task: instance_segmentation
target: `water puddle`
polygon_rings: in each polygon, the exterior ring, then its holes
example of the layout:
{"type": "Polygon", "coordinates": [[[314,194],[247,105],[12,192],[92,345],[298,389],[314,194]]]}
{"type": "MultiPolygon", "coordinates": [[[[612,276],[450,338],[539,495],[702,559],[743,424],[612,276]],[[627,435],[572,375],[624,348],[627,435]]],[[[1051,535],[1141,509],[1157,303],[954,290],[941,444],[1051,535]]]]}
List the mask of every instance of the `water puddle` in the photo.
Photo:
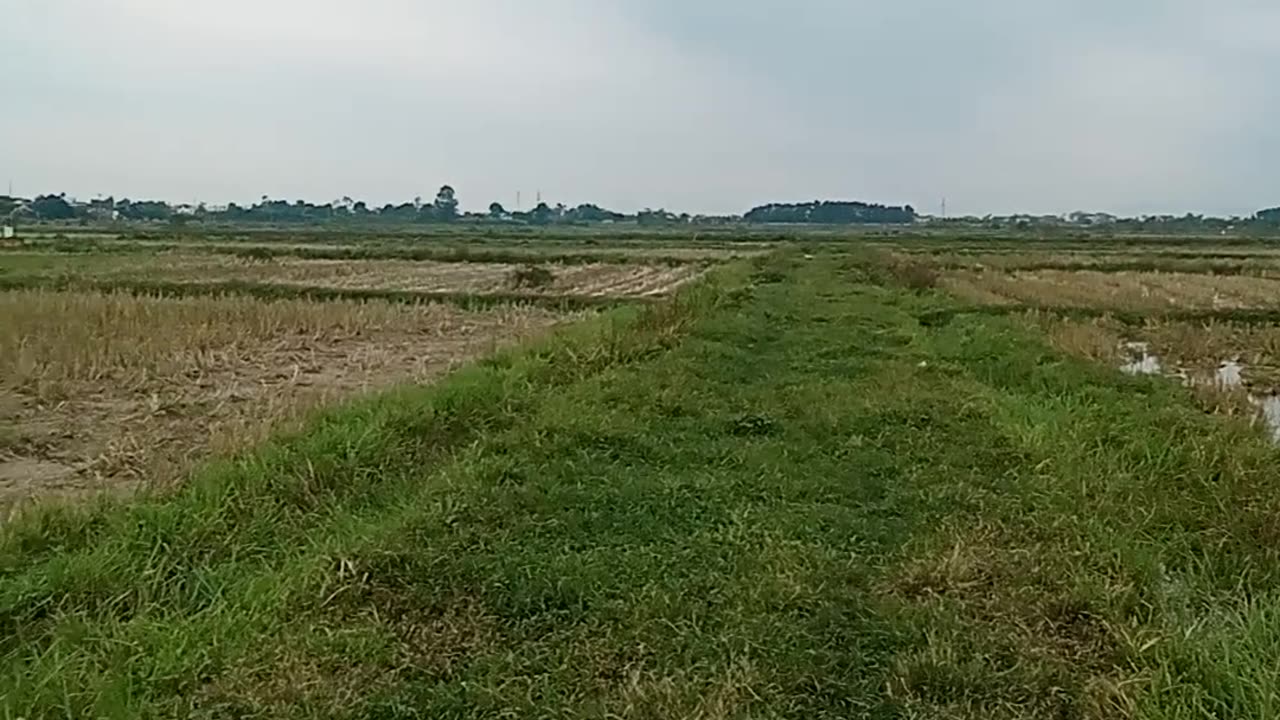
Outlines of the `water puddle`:
{"type": "Polygon", "coordinates": [[[1280,445],[1280,396],[1273,394],[1261,399],[1251,397],[1251,401],[1256,405],[1260,406],[1263,419],[1271,432],[1273,442],[1280,445]]]}
{"type": "MultiPolygon", "coordinates": [[[[1119,367],[1122,372],[1136,376],[1149,376],[1166,375],[1179,378],[1186,386],[1212,386],[1222,390],[1238,390],[1246,387],[1244,376],[1245,366],[1238,358],[1222,362],[1212,377],[1194,376],[1182,368],[1167,374],[1161,361],[1152,351],[1148,343],[1132,342],[1123,345],[1131,361],[1119,367]]],[[[1260,418],[1265,422],[1274,443],[1280,445],[1280,395],[1273,393],[1263,396],[1248,393],[1249,402],[1258,409],[1260,418]]]]}
{"type": "Polygon", "coordinates": [[[1160,375],[1164,371],[1157,356],[1151,354],[1149,345],[1145,343],[1127,343],[1124,348],[1137,357],[1132,362],[1121,367],[1121,371],[1131,375],[1160,375]]]}
{"type": "Polygon", "coordinates": [[[1226,389],[1232,389],[1244,387],[1243,371],[1245,367],[1237,360],[1231,360],[1221,364],[1216,374],[1215,383],[1219,388],[1226,389]]]}

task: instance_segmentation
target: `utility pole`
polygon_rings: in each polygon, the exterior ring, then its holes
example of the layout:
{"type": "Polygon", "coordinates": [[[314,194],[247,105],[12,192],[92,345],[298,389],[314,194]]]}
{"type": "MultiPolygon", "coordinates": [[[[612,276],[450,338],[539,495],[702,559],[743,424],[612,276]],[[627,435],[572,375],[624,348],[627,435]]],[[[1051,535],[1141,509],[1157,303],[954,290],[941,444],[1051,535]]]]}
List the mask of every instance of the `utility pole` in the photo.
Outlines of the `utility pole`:
{"type": "Polygon", "coordinates": [[[943,220],[947,219],[947,199],[943,196],[941,203],[941,214],[943,220]]]}

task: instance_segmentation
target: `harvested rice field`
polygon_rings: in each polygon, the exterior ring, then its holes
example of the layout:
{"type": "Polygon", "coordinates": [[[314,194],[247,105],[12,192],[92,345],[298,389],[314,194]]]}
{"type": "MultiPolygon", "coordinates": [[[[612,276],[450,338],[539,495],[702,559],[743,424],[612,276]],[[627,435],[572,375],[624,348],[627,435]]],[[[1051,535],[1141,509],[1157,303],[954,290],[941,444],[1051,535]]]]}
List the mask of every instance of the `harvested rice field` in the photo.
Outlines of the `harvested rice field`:
{"type": "Polygon", "coordinates": [[[476,295],[498,294],[629,299],[649,299],[662,297],[705,273],[705,264],[588,263],[582,264],[539,263],[530,265],[488,262],[449,262],[398,260],[268,258],[258,259],[229,255],[153,254],[131,254],[96,256],[14,253],[0,256],[0,269],[11,278],[51,278],[105,282],[145,281],[185,284],[218,283],[251,283],[289,287],[476,295]],[[531,281],[530,268],[536,269],[536,280],[531,281]]]}
{"type": "Polygon", "coordinates": [[[291,240],[262,241],[248,238],[237,240],[190,239],[184,240],[102,238],[80,239],[26,237],[24,245],[15,247],[14,251],[46,251],[83,253],[93,250],[109,253],[133,252],[243,255],[262,254],[308,257],[338,256],[407,258],[423,260],[472,255],[505,255],[519,262],[561,262],[566,257],[593,258],[601,262],[677,262],[718,261],[762,256],[776,246],[776,242],[735,240],[731,242],[703,240],[676,243],[648,241],[626,243],[598,241],[590,238],[576,242],[518,241],[507,239],[485,242],[416,243],[402,239],[359,241],[300,242],[291,240]]]}
{"type": "Polygon", "coordinates": [[[248,447],[272,433],[292,427],[313,410],[378,388],[433,380],[461,362],[547,330],[565,317],[532,307],[500,307],[470,312],[447,305],[352,302],[262,301],[241,297],[165,299],[116,294],[7,291],[0,297],[0,417],[0,512],[34,496],[65,496],[175,482],[198,460],[248,447]]]}
{"type": "Polygon", "coordinates": [[[1169,272],[1199,274],[1232,274],[1280,277],[1280,255],[1272,254],[1250,255],[1208,249],[1199,251],[1165,252],[1097,251],[1088,252],[1024,251],[1002,252],[968,252],[899,253],[899,257],[922,260],[937,268],[983,271],[1056,270],[1096,270],[1110,272],[1169,272]]]}
{"type": "Polygon", "coordinates": [[[1158,313],[1170,311],[1221,311],[1280,308],[1280,279],[1239,275],[1214,275],[1195,273],[1153,272],[1108,272],[1092,270],[1049,270],[1002,272],[953,270],[941,273],[939,286],[962,300],[982,305],[1092,309],[1125,312],[1158,313]]]}

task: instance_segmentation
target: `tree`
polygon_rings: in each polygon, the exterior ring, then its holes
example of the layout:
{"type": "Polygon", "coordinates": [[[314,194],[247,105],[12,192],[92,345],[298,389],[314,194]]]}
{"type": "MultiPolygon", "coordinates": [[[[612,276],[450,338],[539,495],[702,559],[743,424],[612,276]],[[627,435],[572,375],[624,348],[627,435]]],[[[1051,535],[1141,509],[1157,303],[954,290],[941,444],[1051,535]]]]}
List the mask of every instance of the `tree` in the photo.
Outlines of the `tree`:
{"type": "Polygon", "coordinates": [[[23,203],[17,198],[6,196],[0,196],[0,218],[4,218],[16,213],[19,208],[23,207],[23,203]]]}
{"type": "Polygon", "coordinates": [[[455,190],[450,185],[445,185],[439,191],[436,197],[434,205],[434,214],[437,219],[443,222],[450,222],[456,219],[458,215],[458,203],[455,190]]]}
{"type": "Polygon", "coordinates": [[[623,214],[601,208],[593,204],[583,204],[566,212],[563,218],[569,222],[591,222],[620,221],[626,218],[623,214]]]}
{"type": "Polygon", "coordinates": [[[497,202],[492,202],[489,207],[489,214],[492,219],[499,220],[504,218],[507,216],[507,212],[503,205],[497,202]]]}
{"type": "Polygon", "coordinates": [[[411,203],[403,203],[399,205],[393,205],[389,204],[383,207],[379,213],[381,217],[402,222],[412,222],[420,218],[420,214],[417,208],[411,203]]]}
{"type": "Polygon", "coordinates": [[[1276,207],[1260,211],[1257,214],[1257,219],[1264,222],[1275,223],[1280,223],[1280,207],[1276,207]]]}
{"type": "Polygon", "coordinates": [[[530,223],[537,225],[549,225],[553,218],[554,212],[545,202],[540,202],[530,213],[530,223]]]}
{"type": "Polygon", "coordinates": [[[73,219],[76,214],[75,209],[65,200],[64,195],[46,195],[35,198],[30,205],[31,209],[40,220],[58,220],[73,219]]]}

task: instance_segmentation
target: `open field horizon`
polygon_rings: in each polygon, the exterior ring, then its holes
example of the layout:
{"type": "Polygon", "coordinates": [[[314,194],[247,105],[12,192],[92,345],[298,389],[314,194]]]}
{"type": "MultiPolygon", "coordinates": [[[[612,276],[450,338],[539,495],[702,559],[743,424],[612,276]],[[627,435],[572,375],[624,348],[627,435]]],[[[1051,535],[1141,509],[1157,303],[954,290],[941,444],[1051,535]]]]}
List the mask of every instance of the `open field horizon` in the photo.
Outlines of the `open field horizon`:
{"type": "Polygon", "coordinates": [[[0,707],[5,717],[702,717],[1137,718],[1268,717],[1280,703],[1278,515],[1280,438],[1280,247],[1262,239],[1061,237],[828,233],[699,238],[672,232],[535,241],[519,234],[469,246],[454,239],[349,237],[331,242],[286,232],[257,238],[38,237],[0,251],[0,506],[0,707]]]}

